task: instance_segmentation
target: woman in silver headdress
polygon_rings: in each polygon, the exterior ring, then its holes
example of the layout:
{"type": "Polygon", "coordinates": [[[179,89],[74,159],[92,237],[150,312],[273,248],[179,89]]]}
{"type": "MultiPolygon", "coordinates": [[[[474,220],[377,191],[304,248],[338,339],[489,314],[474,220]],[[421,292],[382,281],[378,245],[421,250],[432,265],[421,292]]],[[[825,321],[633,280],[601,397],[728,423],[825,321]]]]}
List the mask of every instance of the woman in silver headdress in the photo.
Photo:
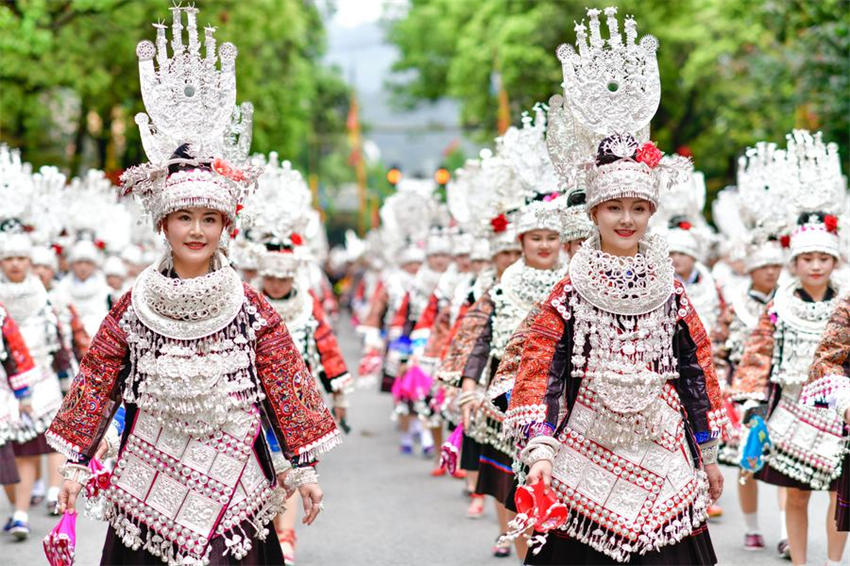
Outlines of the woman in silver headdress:
{"type": "MultiPolygon", "coordinates": [[[[125,191],[137,195],[168,243],[163,257],[140,274],[133,287],[107,314],[47,435],[51,445],[68,457],[60,503],[71,509],[90,474],[87,464],[105,442],[108,453],[120,452],[108,486],[102,489],[109,528],[102,558],[102,564],[250,564],[283,562],[280,546],[267,528],[287,497],[298,490],[308,512],[304,522],[311,523],[322,509],[322,495],[315,467],[317,456],[339,443],[340,434],[279,315],[263,296],[244,283],[219,248],[260,171],[237,161],[247,155],[246,122],[239,123],[238,148],[224,142],[235,104],[234,46],[220,45],[221,71],[217,70],[213,28],[206,28],[206,60],[200,59],[195,7],[174,7],[174,60],[167,59],[165,27],[158,24],[157,43],[141,42],[137,48],[145,103],[155,128],[137,117],[150,163],[127,170],[122,177],[125,191]],[[126,406],[126,426],[120,438],[104,434],[111,417],[122,403],[126,406]],[[272,429],[285,458],[281,466],[273,465],[262,429],[272,429]],[[182,43],[183,16],[187,20],[188,46],[182,43]],[[175,139],[184,142],[174,152],[175,139]]],[[[250,118],[250,107],[241,106],[243,120],[250,118]]]]}

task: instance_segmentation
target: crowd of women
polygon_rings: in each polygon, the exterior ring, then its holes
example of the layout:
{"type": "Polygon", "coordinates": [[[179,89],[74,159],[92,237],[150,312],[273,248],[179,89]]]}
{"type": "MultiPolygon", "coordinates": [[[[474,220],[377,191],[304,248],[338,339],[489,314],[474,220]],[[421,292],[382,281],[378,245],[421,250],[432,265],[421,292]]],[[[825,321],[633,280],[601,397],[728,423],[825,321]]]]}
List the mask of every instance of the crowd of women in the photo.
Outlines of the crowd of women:
{"type": "Polygon", "coordinates": [[[636,21],[628,16],[620,26],[616,8],[588,9],[586,21],[576,25],[577,46],[562,45],[556,54],[563,66],[563,92],[541,105],[455,173],[443,207],[428,182],[401,183],[381,209],[382,227],[367,238],[368,260],[352,304],[365,343],[359,374],[380,376],[382,390],[393,393],[402,453],[411,453],[417,439],[424,454],[435,454],[434,476],[451,472],[467,482],[470,518],[481,517],[487,497],[494,501],[499,521],[493,556],[516,554],[527,564],[716,564],[709,520],[724,513],[716,503],[724,487],[720,464],[739,468],[738,495],[745,526],[740,544],[749,551],[766,549],[759,523],[758,484],[779,485],[779,500],[760,503],[780,515],[777,554],[799,565],[807,563],[808,503],[812,491],[830,492],[826,532],[828,565],[840,564],[850,515],[850,466],[847,462],[849,302],[839,294],[845,280],[847,197],[836,145],[822,140],[820,134],[796,129],[783,140],[758,141],[741,151],[736,186],[721,190],[712,206],[715,229],[706,221],[706,182],[686,156],[666,155],[650,141],[649,124],[659,105],[661,91],[654,37],[638,37],[636,21]],[[437,452],[445,428],[452,435],[437,452]]]}
{"type": "MultiPolygon", "coordinates": [[[[709,521],[724,512],[716,503],[724,488],[720,464],[740,468],[737,490],[746,528],[740,544],[753,551],[766,548],[758,520],[759,506],[781,510],[778,553],[798,565],[807,564],[808,502],[812,491],[829,491],[828,566],[839,565],[850,526],[850,462],[847,449],[850,393],[850,299],[842,299],[848,204],[836,146],[805,130],[742,148],[737,186],[723,189],[711,206],[716,232],[705,219],[706,185],[688,157],[664,153],[651,142],[649,124],[660,105],[661,85],[653,36],[638,37],[636,20],[611,8],[587,10],[587,21],[576,25],[577,46],[560,46],[564,88],[457,170],[444,195],[428,180],[403,179],[380,209],[381,224],[362,241],[350,235],[347,259],[357,267],[348,302],[364,343],[357,378],[392,396],[401,453],[433,457],[435,476],[450,474],[467,482],[469,518],[481,518],[489,497],[499,517],[493,556],[516,555],[527,564],[715,564],[709,521]],[[758,483],[781,486],[779,502],[758,502],[758,483]]],[[[103,564],[278,564],[295,561],[295,509],[300,499],[307,525],[323,510],[317,460],[347,433],[347,397],[352,381],[334,334],[335,299],[320,267],[326,249],[321,221],[303,177],[275,154],[250,156],[252,106],[236,103],[235,46],[216,43],[212,27],[199,37],[195,7],[172,7],[171,42],[164,24],[136,47],[145,113],[136,117],[148,162],[124,171],[119,202],[103,173],[94,172],[69,184],[54,167],[33,171],[13,149],[1,148],[0,326],[3,332],[0,392],[0,478],[15,509],[4,530],[17,541],[29,537],[29,508],[45,497],[50,514],[72,514],[80,499],[108,524],[103,564]],[[139,214],[151,223],[155,237],[128,221],[139,214]]],[[[61,548],[48,536],[44,546],[53,557],[61,548]]]]}

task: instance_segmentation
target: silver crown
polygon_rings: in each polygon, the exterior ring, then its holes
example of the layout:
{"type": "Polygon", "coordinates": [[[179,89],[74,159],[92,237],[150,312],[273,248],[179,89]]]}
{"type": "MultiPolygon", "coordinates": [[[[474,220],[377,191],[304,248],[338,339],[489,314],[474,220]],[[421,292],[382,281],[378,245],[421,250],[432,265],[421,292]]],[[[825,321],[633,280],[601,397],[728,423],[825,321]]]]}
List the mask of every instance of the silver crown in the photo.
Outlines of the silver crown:
{"type": "Polygon", "coordinates": [[[205,28],[204,45],[206,55],[202,58],[196,20],[197,8],[174,6],[172,12],[171,56],[169,58],[165,24],[156,23],[156,42],[142,41],[137,46],[141,91],[147,114],[141,113],[136,116],[144,148],[151,162],[127,169],[121,178],[125,194],[132,193],[139,199],[157,229],[166,215],[182,207],[207,207],[223,212],[231,223],[235,222],[235,209],[253,189],[261,169],[247,164],[251,135],[253,107],[247,102],[236,108],[235,59],[238,51],[231,43],[223,43],[217,51],[213,27],[205,28]],[[188,143],[188,158],[171,159],[175,149],[188,143]],[[167,168],[172,164],[184,165],[184,169],[170,175],[167,168]],[[183,17],[185,13],[188,44],[183,43],[183,17]],[[210,164],[212,171],[204,169],[210,164]]]}
{"type": "Polygon", "coordinates": [[[813,134],[805,130],[794,130],[786,136],[787,141],[786,160],[791,182],[789,187],[792,201],[797,209],[798,213],[816,211],[836,214],[842,210],[845,197],[845,190],[842,176],[837,143],[824,144],[821,132],[813,134]]]}
{"type": "Polygon", "coordinates": [[[575,119],[585,128],[602,137],[615,132],[636,133],[647,128],[659,105],[661,89],[656,53],[658,42],[653,36],[645,35],[637,44],[637,24],[630,15],[624,21],[625,39],[620,31],[615,6],[603,9],[610,38],[602,39],[599,17],[602,11],[588,8],[589,28],[582,22],[575,25],[576,49],[564,43],[557,49],[557,55],[562,64],[564,79],[564,95],[575,119]]]}
{"type": "Polygon", "coordinates": [[[204,30],[205,56],[202,57],[196,19],[198,10],[192,6],[185,7],[173,6],[172,11],[172,24],[171,57],[169,57],[165,23],[154,24],[157,36],[155,44],[147,39],[137,45],[142,96],[147,113],[138,113],[136,117],[145,151],[151,162],[159,163],[168,159],[176,148],[185,143],[190,143],[197,158],[221,157],[238,163],[247,157],[250,144],[253,107],[247,102],[236,108],[235,60],[238,49],[228,41],[216,49],[215,28],[207,26],[204,30]],[[188,44],[183,43],[183,17],[185,13],[188,44]],[[215,66],[220,60],[220,69],[215,66]]]}
{"type": "Polygon", "coordinates": [[[263,174],[258,178],[258,190],[247,199],[240,217],[240,221],[246,229],[251,231],[255,239],[260,242],[275,240],[282,242],[288,239],[294,233],[304,236],[310,219],[309,212],[312,207],[312,194],[301,173],[292,167],[289,161],[281,162],[276,152],[271,152],[267,158],[263,155],[256,155],[252,161],[263,168],[263,174]]]}
{"type": "Polygon", "coordinates": [[[21,220],[29,213],[33,193],[35,189],[33,181],[31,164],[22,161],[19,149],[10,149],[6,144],[0,144],[0,197],[3,201],[3,206],[0,212],[0,222],[14,219],[21,220]]]}
{"type": "Polygon", "coordinates": [[[792,192],[792,179],[786,152],[778,148],[776,144],[762,141],[747,149],[738,161],[737,178],[739,201],[742,208],[742,216],[747,224],[753,227],[758,226],[761,233],[773,235],[783,233],[788,226],[787,209],[787,199],[792,192]]]}
{"type": "Polygon", "coordinates": [[[518,128],[511,126],[502,136],[500,154],[511,164],[518,179],[521,183],[525,198],[532,198],[537,194],[548,194],[554,192],[558,189],[558,180],[551,160],[547,151],[546,140],[547,123],[546,118],[546,107],[539,103],[533,107],[534,115],[533,119],[526,111],[522,116],[522,127],[518,128]]]}

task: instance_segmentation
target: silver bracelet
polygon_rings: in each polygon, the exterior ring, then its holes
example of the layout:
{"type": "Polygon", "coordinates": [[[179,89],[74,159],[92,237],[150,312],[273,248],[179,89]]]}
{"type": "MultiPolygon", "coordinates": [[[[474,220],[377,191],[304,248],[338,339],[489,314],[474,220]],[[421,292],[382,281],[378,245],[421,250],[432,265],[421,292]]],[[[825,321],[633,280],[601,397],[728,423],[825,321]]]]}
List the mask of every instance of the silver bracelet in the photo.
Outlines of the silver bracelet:
{"type": "Polygon", "coordinates": [[[560,445],[559,441],[555,438],[544,435],[540,435],[529,440],[527,445],[523,449],[520,454],[520,460],[529,467],[538,461],[545,460],[550,462],[554,462],[554,457],[560,445]]]}
{"type": "Polygon", "coordinates": [[[478,400],[481,396],[480,392],[475,390],[470,391],[464,391],[459,394],[457,400],[458,406],[462,407],[465,405],[478,400]]]}
{"type": "Polygon", "coordinates": [[[120,436],[116,427],[110,424],[103,438],[107,445],[107,450],[103,457],[103,461],[117,456],[120,443],[120,436]]]}
{"type": "Polygon", "coordinates": [[[702,458],[703,465],[709,465],[716,464],[719,450],[719,444],[715,442],[710,445],[711,446],[700,447],[702,458]]]}
{"type": "Polygon", "coordinates": [[[314,467],[309,466],[291,469],[286,475],[284,482],[284,487],[288,490],[294,490],[308,484],[317,484],[319,479],[318,473],[314,467]]]}
{"type": "Polygon", "coordinates": [[[81,485],[86,485],[92,474],[88,466],[75,463],[66,462],[59,467],[59,471],[65,480],[73,481],[81,485]]]}

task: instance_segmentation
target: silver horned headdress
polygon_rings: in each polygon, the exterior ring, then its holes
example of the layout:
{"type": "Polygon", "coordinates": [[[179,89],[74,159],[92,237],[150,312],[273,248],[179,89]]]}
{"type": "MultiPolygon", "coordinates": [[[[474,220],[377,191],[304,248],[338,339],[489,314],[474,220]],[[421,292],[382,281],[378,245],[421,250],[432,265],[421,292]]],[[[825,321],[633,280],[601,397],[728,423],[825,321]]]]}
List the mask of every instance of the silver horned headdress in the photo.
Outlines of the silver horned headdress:
{"type": "Polygon", "coordinates": [[[601,138],[614,132],[637,133],[647,128],[660,103],[661,86],[656,56],[658,41],[652,36],[646,35],[637,42],[637,24],[630,15],[624,20],[625,38],[620,34],[616,7],[607,7],[604,11],[610,39],[603,39],[600,32],[600,9],[588,9],[590,37],[584,22],[575,24],[577,40],[575,49],[564,43],[557,49],[557,55],[562,64],[564,79],[564,93],[576,119],[586,128],[601,138]]]}
{"type": "Polygon", "coordinates": [[[204,55],[202,56],[196,18],[198,10],[193,7],[173,6],[169,56],[165,24],[154,24],[157,36],[155,43],[144,39],[137,46],[142,97],[147,112],[136,115],[144,149],[151,162],[127,170],[122,177],[124,192],[136,194],[157,228],[167,214],[183,207],[207,207],[223,212],[231,222],[235,221],[236,207],[251,190],[261,170],[247,163],[251,137],[253,108],[249,102],[236,107],[235,59],[238,51],[231,43],[224,43],[216,49],[215,28],[207,27],[204,31],[204,55]],[[183,42],[183,15],[188,43],[183,42]],[[180,157],[172,157],[178,148],[184,149],[180,157]],[[179,166],[179,170],[169,174],[169,166],[179,166]]]}
{"type": "Polygon", "coordinates": [[[813,134],[805,130],[795,130],[785,136],[787,140],[786,159],[790,182],[788,187],[792,213],[796,218],[790,236],[790,258],[809,252],[823,252],[838,258],[842,257],[842,241],[839,235],[840,222],[839,215],[844,209],[846,191],[841,171],[837,145],[833,143],[825,144],[820,131],[813,134]]]}
{"type": "Polygon", "coordinates": [[[661,157],[661,152],[649,141],[649,124],[660,103],[660,80],[656,56],[658,42],[653,36],[645,36],[637,41],[637,24],[633,18],[627,17],[624,23],[625,37],[620,30],[615,6],[604,9],[609,36],[607,40],[601,36],[599,16],[604,12],[597,9],[588,9],[589,24],[578,23],[575,27],[577,37],[576,48],[565,44],[558,47],[557,56],[562,63],[564,96],[550,99],[550,129],[547,139],[551,159],[567,190],[586,185],[588,210],[606,200],[625,197],[644,198],[657,207],[660,189],[668,187],[689,175],[688,160],[680,156],[661,157]]]}

